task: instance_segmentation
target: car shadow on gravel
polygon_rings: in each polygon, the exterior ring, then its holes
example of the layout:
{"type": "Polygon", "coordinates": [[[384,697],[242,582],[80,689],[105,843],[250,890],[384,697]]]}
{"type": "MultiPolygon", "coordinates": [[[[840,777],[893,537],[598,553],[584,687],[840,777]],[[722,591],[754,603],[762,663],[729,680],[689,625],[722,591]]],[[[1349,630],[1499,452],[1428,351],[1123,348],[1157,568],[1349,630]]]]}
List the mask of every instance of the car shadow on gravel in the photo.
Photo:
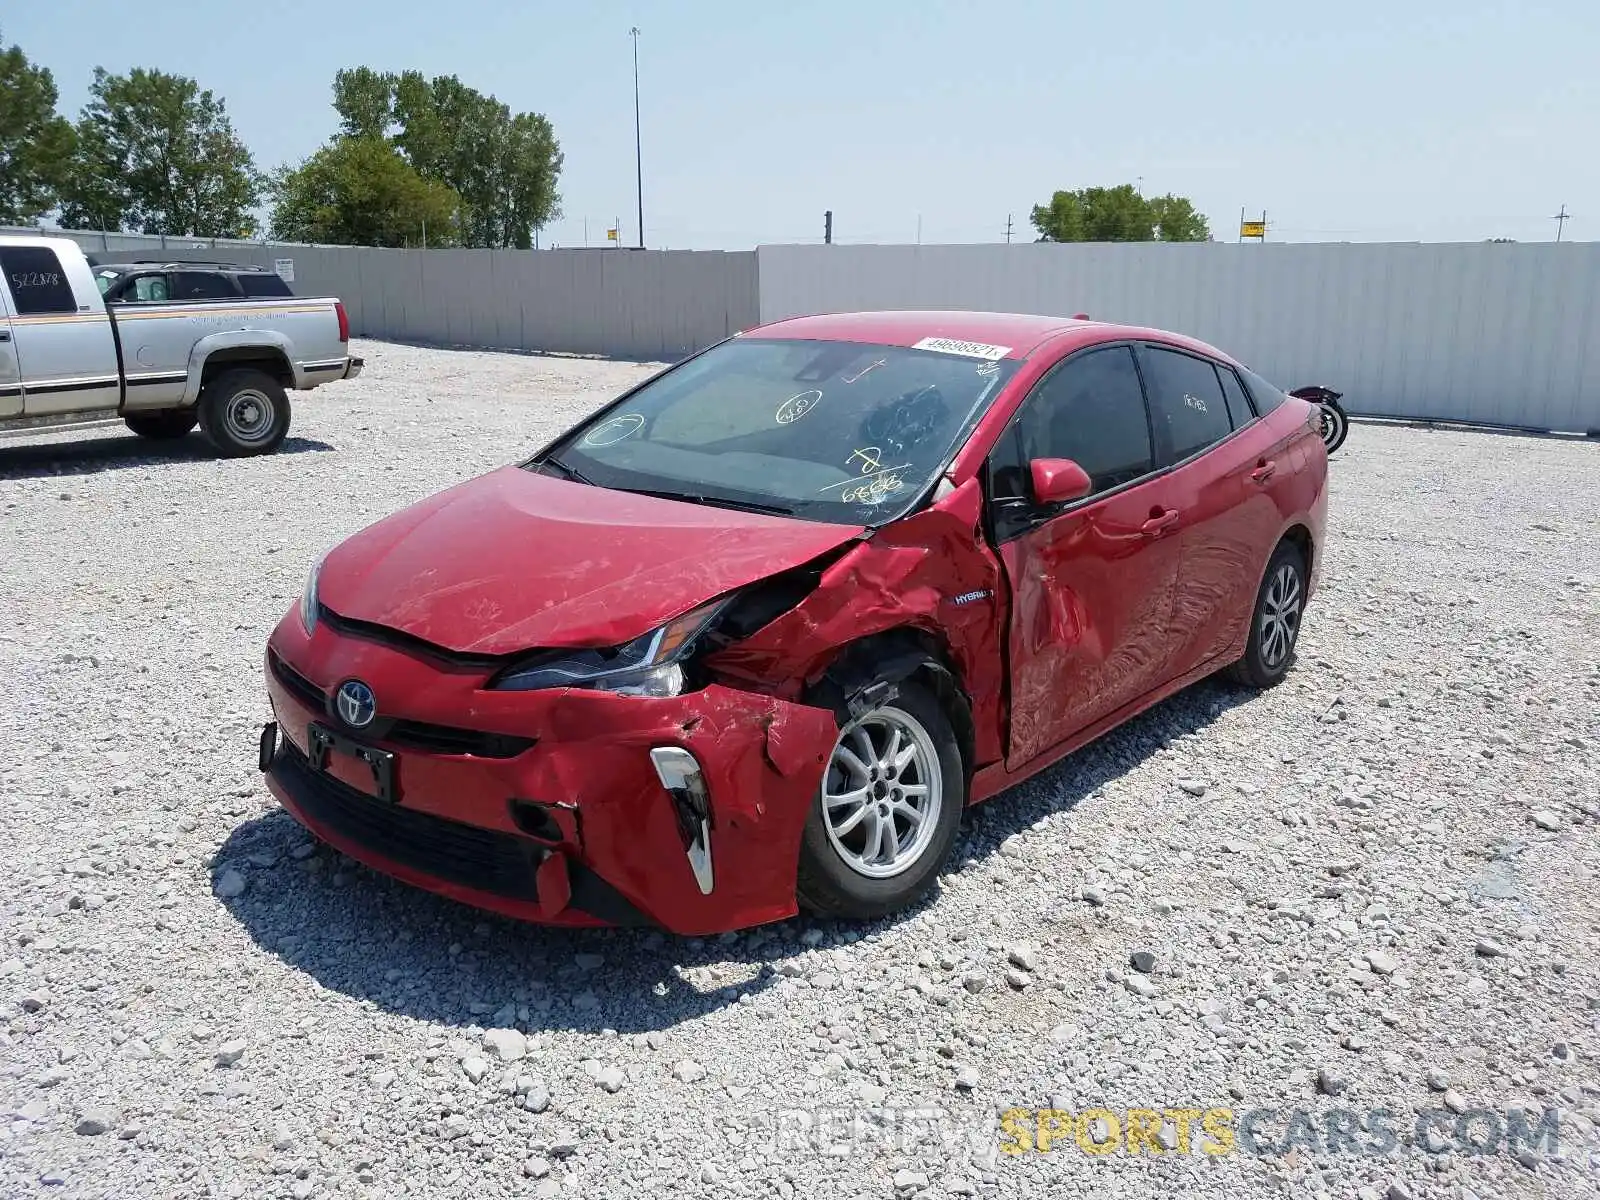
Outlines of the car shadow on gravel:
{"type": "MultiPolygon", "coordinates": [[[[278,809],[236,827],[211,859],[213,888],[261,949],[328,990],[400,1015],[447,1026],[516,1024],[527,1030],[638,1033],[667,1029],[760,992],[782,980],[784,963],[808,948],[845,945],[911,919],[938,902],[935,896],[890,920],[853,926],[803,916],[733,935],[688,939],[649,930],[581,930],[544,927],[502,918],[393,881],[311,840],[294,818],[278,809]]],[[[981,871],[1009,836],[1073,807],[1179,737],[1202,728],[1252,693],[1209,681],[1176,696],[1018,787],[968,812],[950,870],[981,871]]]]}
{"type": "MultiPolygon", "coordinates": [[[[135,436],[88,438],[82,441],[11,445],[0,442],[0,479],[43,478],[94,474],[110,470],[184,464],[218,460],[222,457],[198,433],[168,442],[144,440],[135,436]]],[[[335,447],[319,440],[291,436],[286,438],[274,453],[280,455],[335,451],[335,447]]]]}

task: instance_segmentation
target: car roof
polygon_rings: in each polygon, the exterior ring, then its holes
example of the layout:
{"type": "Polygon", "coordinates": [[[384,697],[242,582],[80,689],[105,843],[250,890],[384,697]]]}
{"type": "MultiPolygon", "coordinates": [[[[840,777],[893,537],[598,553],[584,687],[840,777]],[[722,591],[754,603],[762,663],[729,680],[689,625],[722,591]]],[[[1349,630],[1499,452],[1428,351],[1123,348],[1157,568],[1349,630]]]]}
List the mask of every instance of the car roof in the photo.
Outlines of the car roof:
{"type": "Polygon", "coordinates": [[[1122,325],[1090,319],[1000,312],[943,310],[897,310],[810,315],[790,318],[742,331],[745,337],[847,341],[910,347],[927,338],[944,338],[1006,348],[1005,358],[1022,359],[1048,341],[1074,333],[1073,346],[1120,338],[1146,339],[1183,347],[1232,363],[1231,356],[1195,338],[1149,327],[1122,325]]]}
{"type": "Polygon", "coordinates": [[[1007,347],[1006,357],[1021,358],[1056,334],[1096,324],[1076,319],[1026,314],[975,311],[905,310],[843,313],[794,317],[744,331],[744,335],[775,338],[848,341],[910,347],[924,339],[935,337],[1007,347]]]}
{"type": "Polygon", "coordinates": [[[177,270],[222,273],[265,273],[265,269],[257,266],[229,263],[193,260],[130,260],[94,261],[96,256],[90,255],[91,265],[97,270],[177,270]]]}

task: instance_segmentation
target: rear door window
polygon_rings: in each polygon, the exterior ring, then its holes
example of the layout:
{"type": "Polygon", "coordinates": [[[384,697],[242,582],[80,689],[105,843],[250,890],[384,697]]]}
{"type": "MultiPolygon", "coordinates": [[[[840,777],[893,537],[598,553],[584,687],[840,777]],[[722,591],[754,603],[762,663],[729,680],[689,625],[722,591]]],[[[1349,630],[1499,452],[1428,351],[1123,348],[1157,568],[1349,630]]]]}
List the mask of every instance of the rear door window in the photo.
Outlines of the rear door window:
{"type": "Polygon", "coordinates": [[[0,267],[3,271],[19,316],[49,314],[76,313],[78,307],[71,285],[55,251],[47,246],[10,246],[0,248],[0,267]]]}
{"type": "Polygon", "coordinates": [[[215,273],[193,272],[175,272],[171,277],[171,298],[180,301],[218,300],[237,298],[238,293],[227,276],[215,273]]]}
{"type": "Polygon", "coordinates": [[[1174,350],[1146,345],[1141,356],[1148,388],[1152,423],[1167,462],[1181,461],[1230,435],[1233,428],[1220,382],[1212,361],[1174,350]]]}

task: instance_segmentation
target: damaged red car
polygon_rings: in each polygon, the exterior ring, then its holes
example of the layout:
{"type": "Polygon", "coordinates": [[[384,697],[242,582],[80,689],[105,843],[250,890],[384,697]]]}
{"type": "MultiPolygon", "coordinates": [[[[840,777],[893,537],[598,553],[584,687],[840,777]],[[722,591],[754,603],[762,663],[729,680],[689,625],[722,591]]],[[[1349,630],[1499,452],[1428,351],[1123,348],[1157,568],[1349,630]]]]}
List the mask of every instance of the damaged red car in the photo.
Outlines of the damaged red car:
{"type": "Polygon", "coordinates": [[[275,718],[262,732],[259,763],[278,800],[322,841],[400,880],[515,917],[566,925],[652,925],[687,935],[741,928],[809,910],[848,919],[880,918],[923,897],[951,857],[963,809],[1027,777],[1184,686],[1225,668],[1254,688],[1275,684],[1291,667],[1302,615],[1320,573],[1328,492],[1318,413],[1218,350],[1183,336],[1084,320],[981,313],[903,312],[796,318],[736,335],[652,377],[526,460],[449,489],[365,529],[327,553],[268,642],[265,673],[275,718]]]}

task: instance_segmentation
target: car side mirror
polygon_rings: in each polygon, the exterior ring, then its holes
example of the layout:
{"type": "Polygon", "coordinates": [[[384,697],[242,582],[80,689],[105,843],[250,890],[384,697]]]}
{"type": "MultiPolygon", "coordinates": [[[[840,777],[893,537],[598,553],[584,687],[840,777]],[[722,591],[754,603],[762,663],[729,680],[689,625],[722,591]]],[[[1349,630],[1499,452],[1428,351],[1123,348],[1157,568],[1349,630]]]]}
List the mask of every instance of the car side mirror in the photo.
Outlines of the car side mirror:
{"type": "Polygon", "coordinates": [[[1083,498],[1091,493],[1093,486],[1090,476],[1074,460],[1066,459],[1039,458],[1031,460],[1029,465],[1032,494],[1036,502],[1041,505],[1063,504],[1083,498]]]}

